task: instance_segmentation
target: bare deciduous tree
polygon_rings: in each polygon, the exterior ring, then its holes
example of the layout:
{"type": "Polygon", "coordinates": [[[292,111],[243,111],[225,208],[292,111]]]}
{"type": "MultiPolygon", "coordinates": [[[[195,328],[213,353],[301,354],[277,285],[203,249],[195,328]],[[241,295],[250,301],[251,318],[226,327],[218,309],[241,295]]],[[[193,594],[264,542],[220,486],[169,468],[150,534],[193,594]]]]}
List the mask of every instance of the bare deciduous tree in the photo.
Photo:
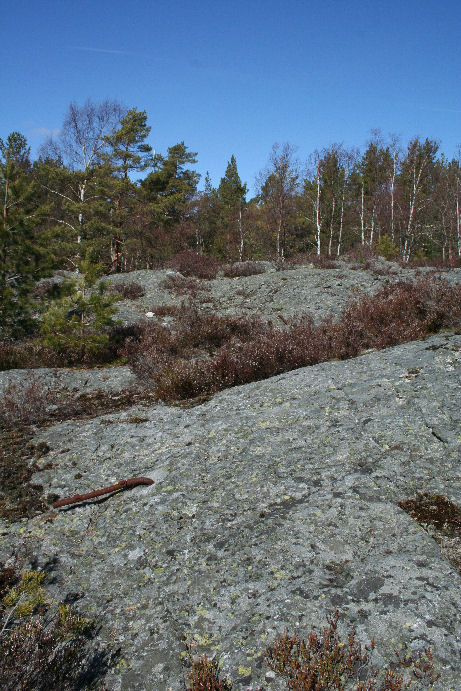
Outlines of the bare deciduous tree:
{"type": "Polygon", "coordinates": [[[287,231],[290,216],[295,212],[295,198],[299,185],[299,167],[297,162],[294,158],[295,148],[288,143],[282,144],[275,143],[270,154],[268,167],[259,175],[260,198],[266,207],[272,222],[275,227],[276,245],[277,258],[283,260],[285,255],[287,231]]]}
{"type": "MultiPolygon", "coordinates": [[[[43,159],[49,157],[55,160],[59,158],[65,162],[68,169],[76,173],[72,187],[67,194],[57,190],[48,188],[50,192],[57,194],[78,207],[77,244],[81,243],[84,218],[83,211],[89,178],[99,162],[107,144],[106,138],[116,131],[125,112],[123,108],[118,102],[106,100],[98,104],[89,99],[81,106],[74,102],[70,104],[61,132],[57,140],[50,139],[40,148],[40,154],[43,159]]],[[[73,226],[67,222],[61,220],[58,222],[73,226]]]]}

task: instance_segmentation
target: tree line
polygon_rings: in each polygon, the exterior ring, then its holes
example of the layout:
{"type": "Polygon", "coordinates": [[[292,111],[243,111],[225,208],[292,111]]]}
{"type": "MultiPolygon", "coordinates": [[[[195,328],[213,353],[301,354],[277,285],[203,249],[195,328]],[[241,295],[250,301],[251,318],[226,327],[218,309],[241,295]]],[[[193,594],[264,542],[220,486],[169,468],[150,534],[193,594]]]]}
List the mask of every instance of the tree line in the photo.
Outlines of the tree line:
{"type": "Polygon", "coordinates": [[[440,257],[447,263],[461,257],[460,158],[446,159],[436,141],[415,137],[404,147],[395,135],[387,141],[376,130],[363,150],[335,144],[314,152],[303,166],[295,157],[295,149],[287,144],[273,146],[267,166],[258,176],[256,196],[248,200],[248,186],[240,180],[235,157],[231,156],[219,185],[215,189],[207,173],[203,190],[198,191],[200,176],[194,169],[198,157],[182,141],[169,147],[165,153],[154,152],[148,141],[150,133],[146,111],[124,108],[115,101],[87,102],[82,105],[70,103],[59,137],[46,141],[33,162],[26,138],[16,131],[0,142],[0,197],[2,210],[0,232],[0,297],[5,301],[13,289],[18,302],[27,293],[31,280],[50,268],[76,268],[83,257],[103,264],[109,273],[159,266],[180,251],[189,248],[227,262],[249,259],[283,259],[297,252],[338,257],[358,245],[407,262],[415,258],[440,257]]]}

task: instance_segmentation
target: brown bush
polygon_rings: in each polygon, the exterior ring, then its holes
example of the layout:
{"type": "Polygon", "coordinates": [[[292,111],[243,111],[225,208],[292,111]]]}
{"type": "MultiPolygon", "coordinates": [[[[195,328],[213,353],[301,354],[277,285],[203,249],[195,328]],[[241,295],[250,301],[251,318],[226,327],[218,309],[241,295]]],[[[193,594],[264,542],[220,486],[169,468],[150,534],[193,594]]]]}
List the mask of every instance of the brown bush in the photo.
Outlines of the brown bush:
{"type": "Polygon", "coordinates": [[[337,261],[335,257],[324,255],[319,255],[312,253],[307,254],[303,254],[295,255],[289,259],[289,264],[300,265],[312,263],[316,268],[323,269],[332,269],[337,268],[337,261]]]}
{"type": "Polygon", "coordinates": [[[58,297],[61,289],[60,283],[53,280],[45,279],[40,281],[35,284],[32,290],[32,297],[38,299],[42,299],[46,298],[50,299],[58,297]]]}
{"type": "Polygon", "coordinates": [[[191,250],[187,250],[178,254],[169,261],[167,265],[186,276],[192,276],[203,279],[212,279],[216,277],[218,270],[218,262],[212,257],[203,254],[199,254],[191,250]]]}
{"type": "Polygon", "coordinates": [[[228,680],[219,678],[219,674],[218,667],[215,661],[210,659],[205,655],[193,661],[191,670],[187,676],[187,691],[231,691],[232,685],[228,680]]]}
{"type": "Polygon", "coordinates": [[[135,325],[131,326],[115,326],[109,333],[109,343],[94,353],[85,353],[84,359],[79,359],[77,353],[64,353],[52,347],[44,345],[38,338],[26,339],[19,341],[0,341],[0,371],[4,370],[47,367],[64,367],[78,365],[89,367],[96,365],[111,364],[120,357],[119,350],[127,338],[134,340],[138,337],[139,327],[135,325]]]}
{"type": "Polygon", "coordinates": [[[341,641],[337,629],[338,611],[327,617],[328,626],[319,633],[311,631],[306,641],[295,634],[290,636],[285,630],[266,651],[265,659],[270,669],[281,676],[286,684],[286,688],[292,691],[345,691],[347,680],[357,681],[356,691],[402,691],[410,686],[412,681],[418,680],[420,684],[419,688],[428,688],[441,676],[434,671],[431,649],[404,658],[396,651],[397,660],[393,669],[375,670],[370,661],[370,654],[374,647],[373,641],[362,649],[361,643],[355,640],[355,632],[348,634],[347,641],[341,641]]]}
{"type": "Polygon", "coordinates": [[[236,340],[239,342],[252,340],[257,333],[262,333],[268,329],[259,318],[222,317],[215,314],[204,314],[199,312],[195,306],[183,304],[174,310],[175,322],[171,329],[154,322],[145,325],[139,340],[128,341],[122,351],[129,360],[132,367],[145,380],[150,377],[156,382],[165,370],[182,362],[195,359],[206,354],[211,355],[226,343],[236,340]]]}
{"type": "Polygon", "coordinates": [[[265,267],[261,262],[253,261],[244,261],[222,266],[222,270],[223,276],[228,278],[243,277],[265,273],[265,267]]]}
{"type": "Polygon", "coordinates": [[[174,305],[155,305],[149,310],[158,317],[175,317],[181,309],[181,307],[174,305]]]}
{"type": "Polygon", "coordinates": [[[23,591],[17,607],[5,605],[8,597],[0,604],[0,688],[12,691],[47,691],[54,689],[69,691],[78,689],[101,688],[101,682],[110,667],[117,661],[118,653],[93,642],[98,632],[96,625],[73,612],[69,606],[63,604],[58,607],[57,612],[51,612],[50,603],[45,597],[46,593],[40,585],[45,574],[39,571],[24,571],[20,580],[16,573],[12,579],[11,569],[1,569],[0,582],[5,571],[10,584],[6,589],[14,601],[19,591],[23,591]],[[16,588],[16,592],[10,588],[13,584],[16,588]]]}
{"type": "Polygon", "coordinates": [[[146,327],[139,341],[129,344],[125,351],[135,371],[142,375],[144,379],[152,377],[157,397],[164,400],[183,399],[211,393],[233,386],[262,379],[297,368],[333,359],[344,359],[355,356],[365,349],[386,347],[423,337],[440,329],[461,323],[461,284],[451,285],[446,280],[425,278],[416,283],[400,282],[386,286],[374,296],[364,296],[346,306],[336,323],[330,317],[316,327],[308,314],[293,322],[289,330],[279,330],[256,319],[202,315],[195,309],[184,306],[175,328],[170,331],[164,327],[154,324],[146,327]]]}
{"type": "Polygon", "coordinates": [[[47,408],[56,401],[56,395],[42,382],[40,378],[32,376],[27,383],[17,383],[11,382],[2,388],[0,392],[0,429],[17,426],[25,426],[39,424],[46,419],[48,414],[47,408]]]}
{"type": "Polygon", "coordinates": [[[124,299],[134,300],[142,297],[145,293],[143,286],[141,284],[134,281],[129,282],[117,283],[111,285],[110,292],[115,293],[119,295],[124,299]]]}
{"type": "Polygon", "coordinates": [[[199,292],[207,291],[208,289],[201,280],[197,280],[193,278],[187,278],[181,275],[176,275],[169,275],[158,285],[165,289],[173,292],[177,295],[187,295],[191,298],[196,297],[199,292]]]}

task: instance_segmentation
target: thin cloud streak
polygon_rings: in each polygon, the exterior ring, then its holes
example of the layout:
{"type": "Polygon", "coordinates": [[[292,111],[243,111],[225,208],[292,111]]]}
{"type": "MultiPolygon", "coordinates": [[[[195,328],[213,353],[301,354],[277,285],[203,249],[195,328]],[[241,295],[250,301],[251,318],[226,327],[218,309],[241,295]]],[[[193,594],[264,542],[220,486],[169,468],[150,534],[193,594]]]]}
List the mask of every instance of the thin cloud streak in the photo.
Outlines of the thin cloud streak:
{"type": "Polygon", "coordinates": [[[423,110],[427,110],[433,112],[444,112],[457,113],[461,113],[461,109],[441,108],[435,108],[424,107],[420,108],[423,110]]]}
{"type": "Polygon", "coordinates": [[[109,54],[128,55],[132,55],[135,54],[129,51],[98,48],[79,46],[73,46],[72,49],[75,50],[87,52],[92,52],[109,54]]]}

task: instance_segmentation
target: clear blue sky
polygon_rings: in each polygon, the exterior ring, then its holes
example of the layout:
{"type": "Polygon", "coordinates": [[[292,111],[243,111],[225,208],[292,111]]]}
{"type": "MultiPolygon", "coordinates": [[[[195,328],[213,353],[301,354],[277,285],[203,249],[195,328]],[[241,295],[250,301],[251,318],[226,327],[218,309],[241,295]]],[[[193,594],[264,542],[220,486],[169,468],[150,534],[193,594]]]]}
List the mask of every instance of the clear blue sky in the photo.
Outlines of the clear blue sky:
{"type": "Polygon", "coordinates": [[[273,142],[288,142],[298,147],[298,157],[304,161],[313,150],[339,141],[348,146],[363,146],[372,128],[401,135],[404,143],[412,136],[436,138],[447,155],[452,157],[461,141],[461,0],[447,0],[195,0],[0,0],[0,83],[1,87],[0,138],[17,129],[27,136],[34,154],[47,132],[58,130],[70,102],[110,98],[148,112],[152,146],[161,153],[180,140],[199,154],[198,172],[209,170],[214,184],[218,184],[232,153],[236,156],[240,175],[252,188],[256,172],[265,166],[273,142]]]}

